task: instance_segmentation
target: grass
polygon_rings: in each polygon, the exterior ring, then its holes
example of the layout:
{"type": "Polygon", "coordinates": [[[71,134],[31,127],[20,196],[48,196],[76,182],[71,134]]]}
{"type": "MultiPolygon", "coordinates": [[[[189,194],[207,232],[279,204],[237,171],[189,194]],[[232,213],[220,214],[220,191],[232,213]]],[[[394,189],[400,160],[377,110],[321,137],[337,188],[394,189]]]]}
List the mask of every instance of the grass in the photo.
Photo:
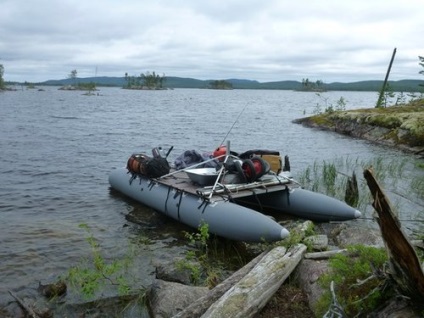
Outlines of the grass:
{"type": "Polygon", "coordinates": [[[373,210],[370,204],[372,200],[369,189],[363,176],[364,169],[372,167],[373,172],[376,178],[386,191],[398,194],[397,199],[392,203],[395,209],[400,207],[400,200],[414,200],[414,197],[421,201],[424,197],[424,173],[418,173],[411,175],[408,171],[412,168],[408,166],[411,162],[407,159],[393,159],[389,160],[382,157],[377,157],[367,160],[363,160],[359,158],[343,157],[339,157],[330,162],[328,161],[315,161],[312,166],[308,167],[297,176],[298,181],[307,189],[329,195],[337,198],[341,200],[345,200],[347,182],[354,172],[358,180],[358,188],[359,196],[355,207],[364,212],[373,210]]]}
{"type": "Polygon", "coordinates": [[[133,278],[129,277],[127,271],[134,258],[132,250],[123,258],[111,260],[107,260],[102,254],[101,246],[92,233],[90,227],[86,224],[80,224],[79,227],[85,230],[87,235],[86,239],[91,249],[91,258],[82,259],[79,264],[70,268],[67,274],[66,279],[73,288],[82,295],[84,299],[92,299],[102,290],[107,286],[116,288],[119,295],[128,295],[131,291],[129,280],[133,278]]]}
{"type": "MultiPolygon", "coordinates": [[[[422,162],[408,159],[391,159],[377,157],[367,160],[348,158],[336,158],[332,161],[317,161],[302,172],[298,179],[306,188],[333,196],[343,200],[347,181],[353,170],[359,177],[358,187],[359,195],[357,206],[361,211],[374,210],[370,205],[372,201],[369,190],[362,173],[365,168],[372,167],[375,176],[386,192],[395,193],[400,200],[405,200],[409,202],[416,201],[416,205],[421,208],[421,212],[413,211],[420,215],[420,220],[413,219],[408,221],[417,221],[424,225],[424,207],[422,203],[424,196],[424,174],[422,162]]],[[[315,311],[316,316],[322,316],[328,309],[333,300],[330,290],[330,284],[334,281],[337,300],[346,312],[348,317],[365,316],[388,298],[393,295],[394,291],[389,285],[385,272],[385,267],[387,260],[387,255],[384,249],[380,249],[358,245],[349,247],[347,255],[339,254],[333,257],[330,261],[331,272],[320,278],[320,283],[326,291],[317,304],[315,311]]],[[[403,205],[398,202],[393,208],[399,210],[403,205]]],[[[421,230],[416,233],[417,239],[422,239],[421,230]]],[[[401,211],[403,215],[412,215],[407,211],[401,211]]],[[[422,261],[423,253],[419,251],[419,256],[422,261]]]]}
{"type": "MultiPolygon", "coordinates": [[[[290,236],[285,239],[281,241],[271,244],[277,246],[283,246],[287,248],[287,250],[292,247],[300,243],[306,245],[307,251],[312,252],[312,242],[308,240],[304,240],[308,237],[312,236],[316,234],[315,229],[314,223],[311,221],[306,221],[301,223],[300,223],[290,229],[290,236]]],[[[263,247],[268,249],[271,245],[268,244],[263,247]]]]}
{"type": "Polygon", "coordinates": [[[321,317],[329,308],[332,301],[332,296],[329,289],[330,283],[334,281],[336,298],[346,313],[348,317],[360,316],[364,316],[376,308],[395,293],[388,283],[388,279],[385,273],[385,265],[388,259],[386,251],[382,248],[378,248],[359,245],[353,245],[348,247],[348,254],[338,254],[332,257],[329,262],[330,268],[330,272],[321,276],[318,281],[326,291],[318,302],[315,309],[316,315],[321,317]]]}
{"type": "Polygon", "coordinates": [[[186,252],[185,259],[179,260],[176,266],[182,270],[188,270],[190,273],[192,284],[207,286],[211,288],[215,287],[218,283],[224,279],[226,272],[236,270],[247,264],[253,256],[248,253],[246,249],[245,243],[228,240],[214,236],[209,234],[209,228],[207,223],[202,222],[198,227],[198,231],[193,233],[185,232],[185,236],[188,240],[193,249],[186,252]]]}

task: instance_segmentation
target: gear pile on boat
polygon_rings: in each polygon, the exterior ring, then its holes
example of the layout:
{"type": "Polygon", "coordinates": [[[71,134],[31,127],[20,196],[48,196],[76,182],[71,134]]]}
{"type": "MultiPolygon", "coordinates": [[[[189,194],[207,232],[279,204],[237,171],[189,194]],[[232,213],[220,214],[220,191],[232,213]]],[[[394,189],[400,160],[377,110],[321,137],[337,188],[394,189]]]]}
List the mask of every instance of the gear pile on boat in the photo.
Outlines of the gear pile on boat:
{"type": "Polygon", "coordinates": [[[226,146],[221,146],[210,153],[200,153],[194,150],[185,151],[170,165],[167,159],[172,147],[164,155],[161,148],[153,148],[152,155],[142,154],[132,154],[128,160],[127,166],[113,170],[109,176],[109,182],[112,188],[176,220],[196,229],[203,223],[207,223],[210,233],[233,240],[251,242],[268,242],[277,241],[288,237],[289,231],[267,214],[281,214],[322,222],[351,220],[362,216],[359,211],[341,201],[323,194],[302,189],[301,185],[291,177],[288,157],[284,157],[284,163],[278,151],[254,149],[241,153],[231,152],[229,141],[226,146]]]}

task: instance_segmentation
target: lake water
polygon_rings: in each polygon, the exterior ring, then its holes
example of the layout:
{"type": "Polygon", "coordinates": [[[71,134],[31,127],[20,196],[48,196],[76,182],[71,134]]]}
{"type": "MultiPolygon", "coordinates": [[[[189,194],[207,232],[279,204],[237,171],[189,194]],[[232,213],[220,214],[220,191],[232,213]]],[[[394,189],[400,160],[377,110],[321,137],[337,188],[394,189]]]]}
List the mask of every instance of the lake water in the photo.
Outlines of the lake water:
{"type": "MultiPolygon", "coordinates": [[[[0,93],[0,294],[5,295],[9,289],[15,290],[32,283],[65,274],[68,269],[90,255],[90,247],[86,240],[87,232],[79,227],[80,223],[88,225],[93,236],[99,239],[105,258],[119,258],[125,254],[129,245],[137,246],[137,283],[148,285],[153,277],[155,258],[171,258],[181,252],[180,246],[185,244],[181,232],[185,227],[111,191],[108,184],[108,174],[112,169],[125,165],[130,154],[137,152],[150,152],[153,147],[174,148],[169,157],[171,161],[185,150],[213,151],[224,139],[230,140],[232,150],[243,151],[256,148],[277,150],[290,157],[293,175],[317,161],[348,157],[364,159],[381,157],[387,160],[405,158],[410,161],[412,157],[396,150],[332,133],[307,128],[292,123],[292,119],[312,115],[318,104],[323,109],[326,105],[335,104],[341,96],[347,101],[346,109],[373,107],[377,98],[377,92],[326,92],[320,97],[313,93],[263,90],[215,90],[181,89],[161,91],[130,91],[117,88],[101,88],[96,96],[86,96],[79,92],[59,90],[55,87],[45,87],[43,92],[36,89],[0,93]],[[129,223],[128,216],[138,219],[140,224],[129,223]],[[139,243],[145,238],[149,238],[149,244],[139,243]]],[[[424,214],[422,205],[408,205],[405,218],[414,218],[424,214]]],[[[415,174],[414,165],[409,164],[410,174],[415,174]]]]}

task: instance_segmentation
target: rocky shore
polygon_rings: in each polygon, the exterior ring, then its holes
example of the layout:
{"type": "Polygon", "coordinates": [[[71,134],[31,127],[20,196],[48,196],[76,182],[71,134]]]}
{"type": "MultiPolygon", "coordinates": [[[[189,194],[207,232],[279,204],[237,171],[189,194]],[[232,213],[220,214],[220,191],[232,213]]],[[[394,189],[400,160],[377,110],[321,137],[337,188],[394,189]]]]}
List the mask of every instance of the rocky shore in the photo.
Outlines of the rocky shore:
{"type": "MultiPolygon", "coordinates": [[[[383,247],[384,243],[377,230],[354,222],[315,224],[316,233],[312,236],[305,237],[304,241],[310,246],[312,253],[307,253],[291,276],[290,283],[282,285],[269,302],[255,317],[284,317],[288,316],[299,317],[314,317],[313,309],[323,292],[318,282],[318,278],[329,269],[328,259],[323,258],[313,259],[313,252],[329,251],[342,251],[347,245],[360,244],[383,247]],[[293,302],[287,299],[281,299],[282,294],[298,301],[293,302]]],[[[190,285],[186,274],[176,275],[175,266],[171,262],[160,266],[155,280],[148,293],[153,317],[172,317],[191,304],[197,299],[208,294],[210,289],[202,287],[186,287],[190,285]],[[187,288],[194,290],[187,293],[187,288]],[[169,282],[171,276],[173,282],[169,282]]],[[[291,224],[291,231],[296,231],[310,227],[311,221],[301,222],[295,222],[291,224]]]]}
{"type": "MultiPolygon", "coordinates": [[[[315,317],[314,309],[324,291],[318,280],[321,276],[329,271],[329,260],[320,252],[325,251],[330,253],[343,252],[346,247],[353,244],[358,244],[376,247],[384,247],[384,243],[378,229],[372,228],[364,222],[352,221],[337,223],[326,223],[314,224],[310,221],[301,222],[293,220],[290,225],[291,231],[299,233],[313,225],[314,231],[313,236],[306,236],[302,239],[303,243],[308,245],[308,251],[302,259],[287,281],[281,285],[266,305],[254,317],[260,318],[283,317],[315,317]]],[[[166,261],[157,259],[152,261],[156,264],[156,273],[155,278],[147,289],[145,300],[148,305],[150,317],[178,317],[184,309],[194,303],[200,298],[206,297],[214,290],[205,286],[193,285],[190,267],[180,268],[178,260],[166,261]]],[[[28,289],[17,291],[22,300],[41,315],[34,317],[106,317],[110,314],[118,317],[146,317],[144,311],[140,309],[140,295],[136,294],[120,297],[114,297],[96,300],[84,303],[73,303],[65,301],[66,297],[49,298],[42,294],[40,288],[29,287],[28,289]]],[[[399,299],[394,309],[392,302],[389,308],[380,308],[381,317],[419,317],[405,300],[399,299]]],[[[11,296],[6,307],[0,312],[5,317],[25,317],[25,310],[11,296]]],[[[235,272],[227,272],[222,281],[216,282],[218,286],[231,276],[235,272]]],[[[262,247],[246,244],[246,248],[259,251],[262,247]]]]}
{"type": "MultiPolygon", "coordinates": [[[[347,246],[360,245],[384,248],[384,242],[378,229],[372,228],[359,222],[351,221],[340,223],[329,223],[315,224],[315,233],[311,236],[305,236],[301,241],[308,245],[308,251],[303,257],[288,281],[283,283],[264,308],[253,316],[257,318],[286,317],[316,317],[315,309],[325,290],[319,282],[319,278],[330,271],[329,258],[326,254],[345,253],[347,246]]],[[[179,279],[173,264],[169,263],[162,267],[148,292],[149,305],[153,317],[192,317],[184,312],[184,308],[188,307],[201,297],[206,298],[212,291],[204,287],[188,287],[189,283],[185,278],[179,279]],[[173,277],[173,282],[169,282],[169,277],[173,277]],[[169,270],[172,274],[166,274],[169,270]]],[[[419,317],[419,315],[407,300],[401,298],[390,300],[376,311],[374,317],[419,317]]],[[[299,233],[303,229],[310,227],[311,221],[293,223],[291,231],[299,233]]],[[[215,317],[212,313],[206,317],[215,317]]]]}
{"type": "Polygon", "coordinates": [[[330,112],[294,120],[293,122],[299,124],[309,127],[332,131],[338,133],[388,146],[395,147],[404,151],[424,156],[424,99],[412,101],[408,104],[383,108],[373,108],[343,111],[330,112]]]}

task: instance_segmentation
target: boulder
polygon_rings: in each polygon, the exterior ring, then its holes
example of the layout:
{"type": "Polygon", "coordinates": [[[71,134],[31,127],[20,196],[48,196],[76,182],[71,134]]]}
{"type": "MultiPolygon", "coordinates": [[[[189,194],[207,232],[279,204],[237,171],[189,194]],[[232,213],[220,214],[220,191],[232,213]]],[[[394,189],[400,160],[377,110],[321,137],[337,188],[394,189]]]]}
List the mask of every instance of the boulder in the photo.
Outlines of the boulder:
{"type": "Polygon", "coordinates": [[[168,282],[156,279],[148,289],[147,293],[148,299],[148,303],[152,317],[159,318],[172,317],[198,299],[206,295],[209,290],[207,287],[195,287],[173,282],[168,282]]]}
{"type": "Polygon", "coordinates": [[[315,235],[306,237],[303,241],[306,245],[311,247],[313,250],[318,251],[323,251],[327,249],[328,247],[328,239],[327,235],[321,234],[319,235],[315,235]]]}
{"type": "Polygon", "coordinates": [[[380,231],[376,229],[371,228],[363,224],[354,224],[356,225],[347,226],[342,229],[334,239],[336,245],[340,248],[344,248],[349,245],[356,245],[358,244],[384,248],[384,243],[380,231]]]}
{"type": "Polygon", "coordinates": [[[323,288],[319,285],[318,280],[320,276],[328,272],[329,268],[328,264],[328,260],[317,260],[303,259],[296,270],[295,276],[300,287],[308,296],[309,306],[313,311],[317,302],[323,293],[324,292],[323,288]]]}
{"type": "Polygon", "coordinates": [[[187,285],[191,285],[193,282],[193,268],[202,268],[199,262],[192,260],[189,261],[182,257],[178,257],[173,260],[160,262],[156,260],[156,278],[162,280],[170,282],[175,282],[187,285]]]}

